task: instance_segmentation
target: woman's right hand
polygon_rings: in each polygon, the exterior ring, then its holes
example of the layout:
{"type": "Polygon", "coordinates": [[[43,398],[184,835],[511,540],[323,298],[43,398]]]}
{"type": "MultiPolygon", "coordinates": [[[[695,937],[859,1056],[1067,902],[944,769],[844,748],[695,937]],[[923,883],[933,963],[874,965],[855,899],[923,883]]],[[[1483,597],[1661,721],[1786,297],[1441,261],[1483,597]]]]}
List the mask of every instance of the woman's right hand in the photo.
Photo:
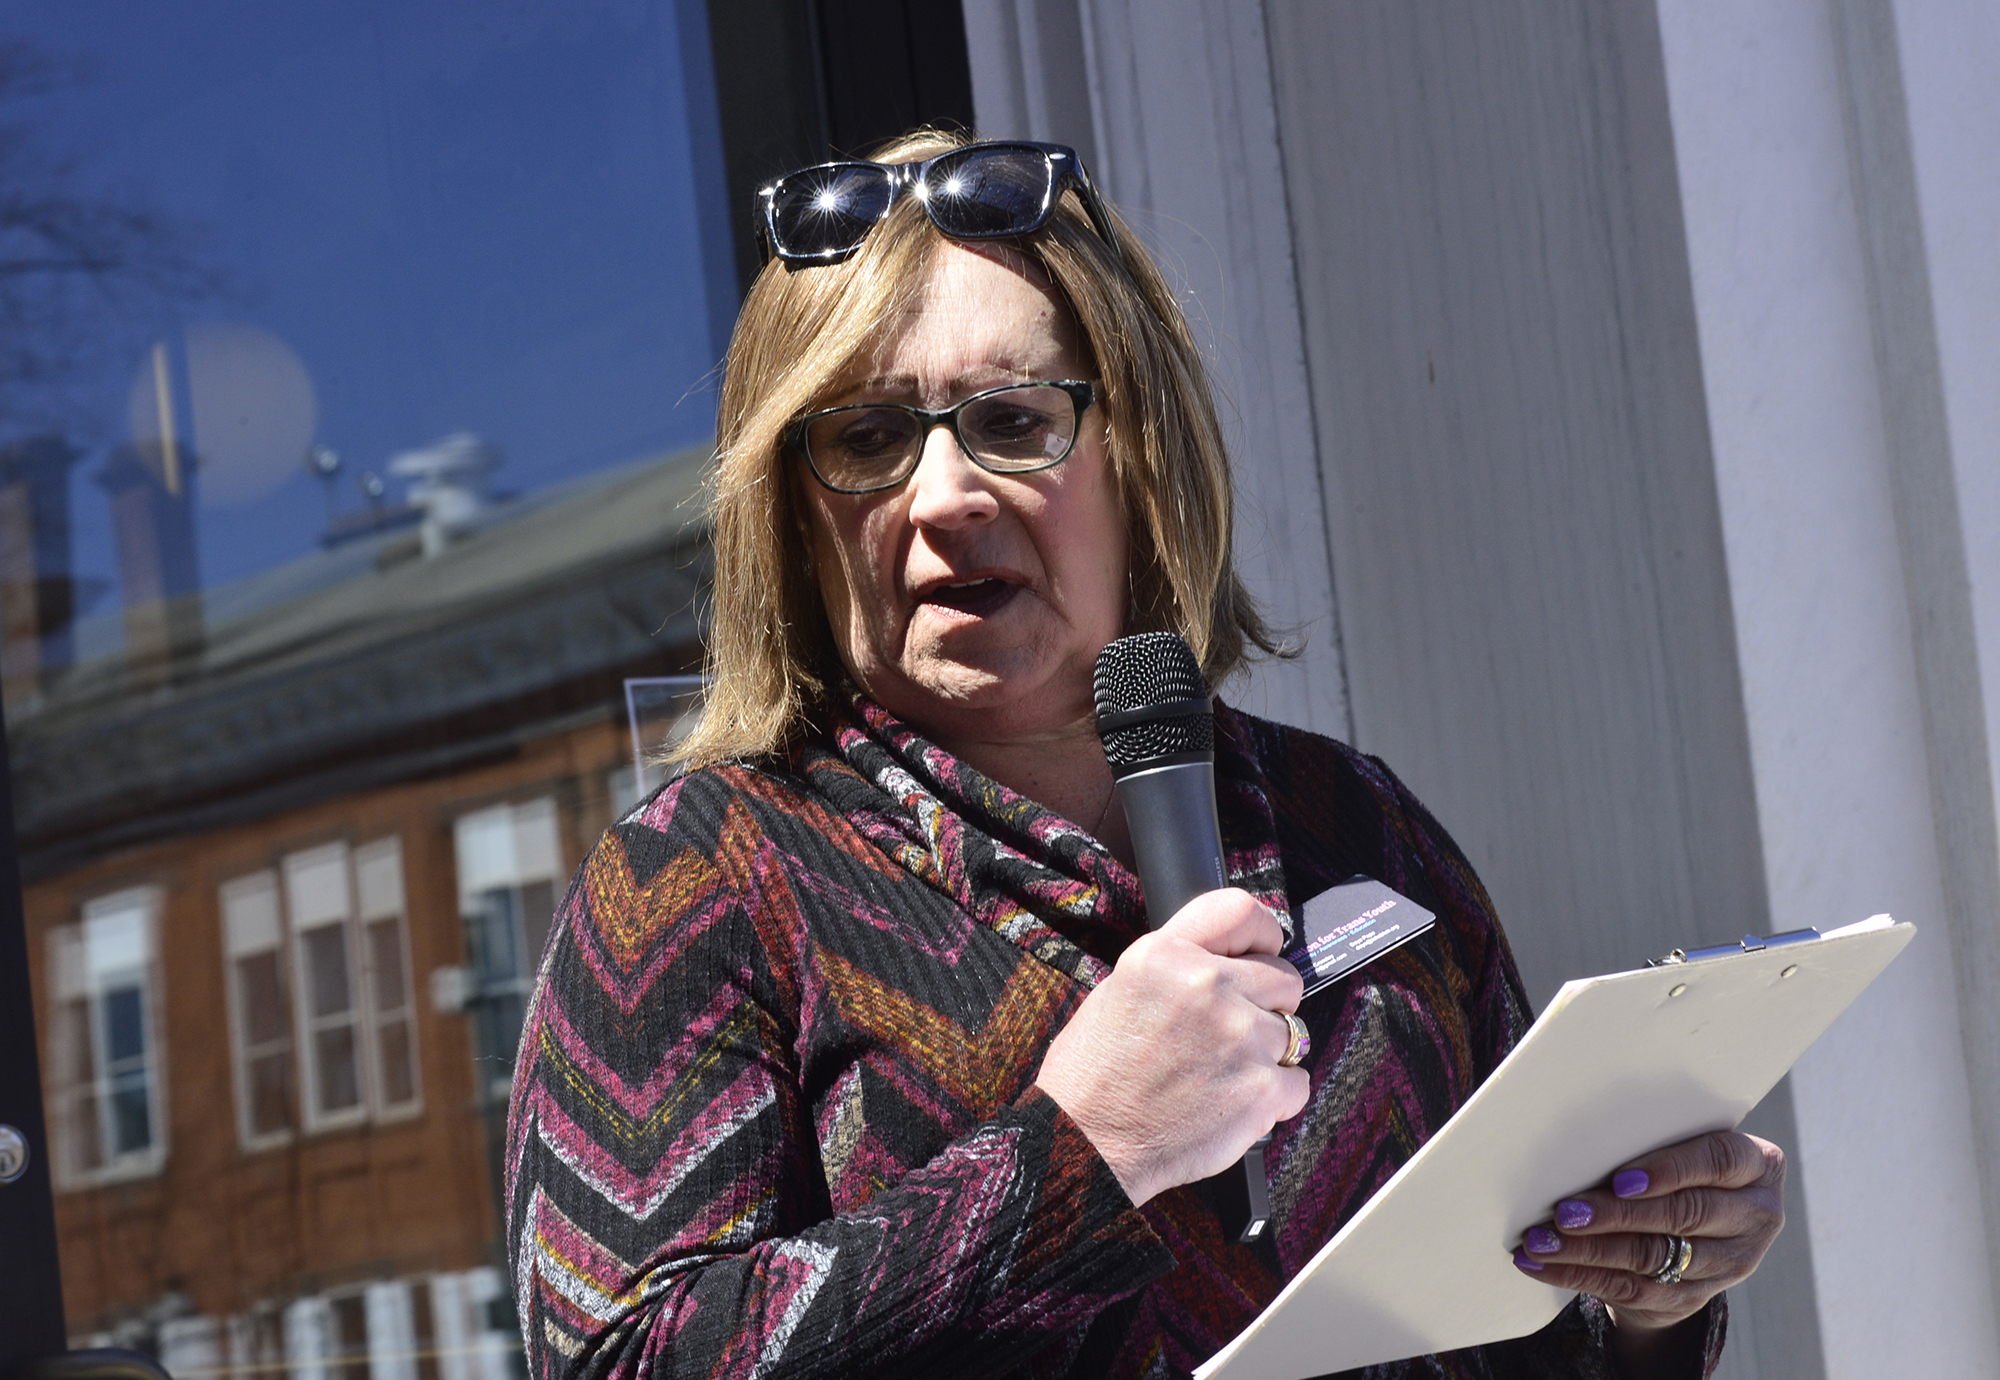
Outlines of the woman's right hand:
{"type": "Polygon", "coordinates": [[[1207,1177],[1228,1167],[1277,1122],[1299,1114],[1308,1099],[1311,1083],[1305,1069],[1279,1067],[1290,1033],[1280,1014],[1295,1011],[1303,993],[1302,978],[1280,955],[1283,934],[1272,913],[1242,890],[1230,889],[1202,894],[1173,916],[1165,926],[1136,940],[1053,1040],[1035,1081],[1089,1137],[1136,1206],[1170,1187],[1207,1177]]]}

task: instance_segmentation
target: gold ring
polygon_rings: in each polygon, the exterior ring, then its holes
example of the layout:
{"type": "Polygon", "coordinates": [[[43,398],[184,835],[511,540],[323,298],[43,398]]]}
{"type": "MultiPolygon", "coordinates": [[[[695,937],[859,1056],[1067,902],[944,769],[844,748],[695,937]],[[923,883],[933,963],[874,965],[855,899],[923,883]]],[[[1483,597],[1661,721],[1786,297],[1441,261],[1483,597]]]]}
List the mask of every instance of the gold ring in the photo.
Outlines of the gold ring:
{"type": "Polygon", "coordinates": [[[1687,1238],[1669,1234],[1667,1241],[1667,1258],[1661,1268],[1650,1275],[1653,1280],[1664,1285],[1674,1285],[1680,1283],[1686,1270],[1690,1267],[1693,1256],[1693,1242],[1687,1238]]]}
{"type": "Polygon", "coordinates": [[[1309,1054],[1311,1049],[1311,1037],[1308,1026],[1293,1013],[1279,1013],[1287,1024],[1288,1038],[1286,1049],[1277,1061],[1279,1067],[1288,1068],[1298,1067],[1309,1054]]]}

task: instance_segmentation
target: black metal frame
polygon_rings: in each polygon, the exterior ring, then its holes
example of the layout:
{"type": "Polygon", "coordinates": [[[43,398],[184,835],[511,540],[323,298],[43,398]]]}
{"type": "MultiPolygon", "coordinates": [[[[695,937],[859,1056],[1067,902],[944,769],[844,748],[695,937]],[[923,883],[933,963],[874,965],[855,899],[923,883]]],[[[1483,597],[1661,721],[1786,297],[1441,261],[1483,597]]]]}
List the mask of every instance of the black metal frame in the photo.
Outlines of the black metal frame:
{"type": "Polygon", "coordinates": [[[4,731],[0,731],[0,1121],[17,1129],[28,1140],[29,1156],[25,1174],[11,1183],[0,1184],[0,1374],[31,1359],[63,1353],[67,1345],[53,1208],[49,1142],[45,1125],[21,883],[15,836],[13,802],[4,731]]]}

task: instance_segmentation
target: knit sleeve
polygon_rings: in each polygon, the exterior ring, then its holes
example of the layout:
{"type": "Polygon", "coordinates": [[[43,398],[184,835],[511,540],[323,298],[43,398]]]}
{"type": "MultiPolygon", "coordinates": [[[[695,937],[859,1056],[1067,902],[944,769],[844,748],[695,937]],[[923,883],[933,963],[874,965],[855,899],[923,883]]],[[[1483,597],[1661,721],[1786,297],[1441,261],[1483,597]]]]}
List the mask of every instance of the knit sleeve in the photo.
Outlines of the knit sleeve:
{"type": "Polygon", "coordinates": [[[707,812],[700,848],[668,832],[613,829],[580,872],[562,905],[523,1037],[508,1135],[508,1244],[533,1377],[991,1375],[1016,1369],[1039,1348],[1171,1268],[1172,1261],[1082,1133],[1051,1100],[1032,1089],[865,1202],[840,1215],[833,1212],[809,1097],[796,1062],[802,985],[798,951],[775,893],[745,895],[764,865],[756,825],[740,800],[657,802],[655,813],[707,812]]]}

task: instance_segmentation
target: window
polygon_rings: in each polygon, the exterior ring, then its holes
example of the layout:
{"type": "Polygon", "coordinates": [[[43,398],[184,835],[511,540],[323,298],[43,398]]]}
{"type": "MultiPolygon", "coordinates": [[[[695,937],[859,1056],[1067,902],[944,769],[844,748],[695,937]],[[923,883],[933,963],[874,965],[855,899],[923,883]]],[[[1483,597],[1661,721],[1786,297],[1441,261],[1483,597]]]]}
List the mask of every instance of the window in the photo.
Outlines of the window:
{"type": "MultiPolygon", "coordinates": [[[[283,1317],[283,1345],[271,1362],[251,1362],[249,1350],[239,1351],[232,1369],[241,1380],[255,1380],[244,1372],[263,1369],[278,1380],[391,1380],[520,1380],[519,1368],[504,1364],[512,1358],[503,1351],[500,1366],[468,1364],[486,1359],[474,1350],[484,1338],[459,1326],[448,1341],[440,1341],[435,1321],[440,1300],[451,1310],[461,1310],[468,1281],[484,1282],[486,1272],[474,1271],[467,1275],[439,1275],[379,1281],[293,1301],[283,1317]]],[[[245,1327],[252,1319],[238,1318],[231,1326],[245,1327]]],[[[512,1352],[520,1351],[516,1332],[512,1352]]]]}
{"type": "Polygon", "coordinates": [[[433,1275],[430,1287],[438,1363],[438,1380],[518,1380],[521,1375],[521,1332],[506,1277],[497,1269],[487,1266],[460,1273],[433,1275]]]}
{"type": "Polygon", "coordinates": [[[250,1148],[276,1143],[289,1136],[294,1118],[295,1089],[291,1011],[284,969],[279,893],[275,875],[267,871],[231,881],[220,890],[236,1072],[239,1131],[242,1143],[250,1148]]]}
{"type": "Polygon", "coordinates": [[[331,1380],[370,1380],[369,1312],[365,1295],[358,1293],[334,1296],[328,1300],[330,1332],[326,1371],[331,1380]]]}
{"type": "Polygon", "coordinates": [[[464,919],[470,965],[476,1051],[489,1097],[504,1100],[511,1079],[517,1044],[534,975],[549,934],[558,886],[564,877],[554,798],[544,797],[521,804],[503,805],[460,817],[454,826],[461,912],[464,919]]]}
{"type": "MultiPolygon", "coordinates": [[[[229,1369],[237,1376],[247,1380],[263,1377],[273,1380],[282,1380],[285,1373],[285,1349],[282,1312],[267,1302],[250,1313],[231,1317],[227,1323],[229,1369]]],[[[169,1373],[184,1376],[188,1373],[184,1370],[169,1373]]]]}
{"type": "Polygon", "coordinates": [[[155,933],[160,894],[155,888],[137,888],[94,899],[83,906],[81,922],[50,931],[52,1105],[59,1179],[70,1185],[156,1172],[165,1160],[156,1025],[155,933]]]}
{"type": "Polygon", "coordinates": [[[400,842],[392,836],[354,849],[340,842],[286,855],[277,869],[233,879],[220,890],[236,1067],[240,1137],[246,1149],[278,1143],[290,1135],[295,1116],[310,1130],[323,1130],[416,1111],[420,1103],[400,842]]]}
{"type": "Polygon", "coordinates": [[[348,848],[343,843],[286,856],[283,865],[286,903],[294,935],[300,1005],[298,1021],[307,1126],[315,1130],[364,1119],[361,995],[356,977],[348,848]]]}
{"type": "Polygon", "coordinates": [[[383,1114],[415,1109],[418,1094],[414,1010],[412,1002],[400,841],[392,836],[357,849],[355,859],[369,1016],[372,1026],[372,1069],[377,1107],[383,1114]]]}

